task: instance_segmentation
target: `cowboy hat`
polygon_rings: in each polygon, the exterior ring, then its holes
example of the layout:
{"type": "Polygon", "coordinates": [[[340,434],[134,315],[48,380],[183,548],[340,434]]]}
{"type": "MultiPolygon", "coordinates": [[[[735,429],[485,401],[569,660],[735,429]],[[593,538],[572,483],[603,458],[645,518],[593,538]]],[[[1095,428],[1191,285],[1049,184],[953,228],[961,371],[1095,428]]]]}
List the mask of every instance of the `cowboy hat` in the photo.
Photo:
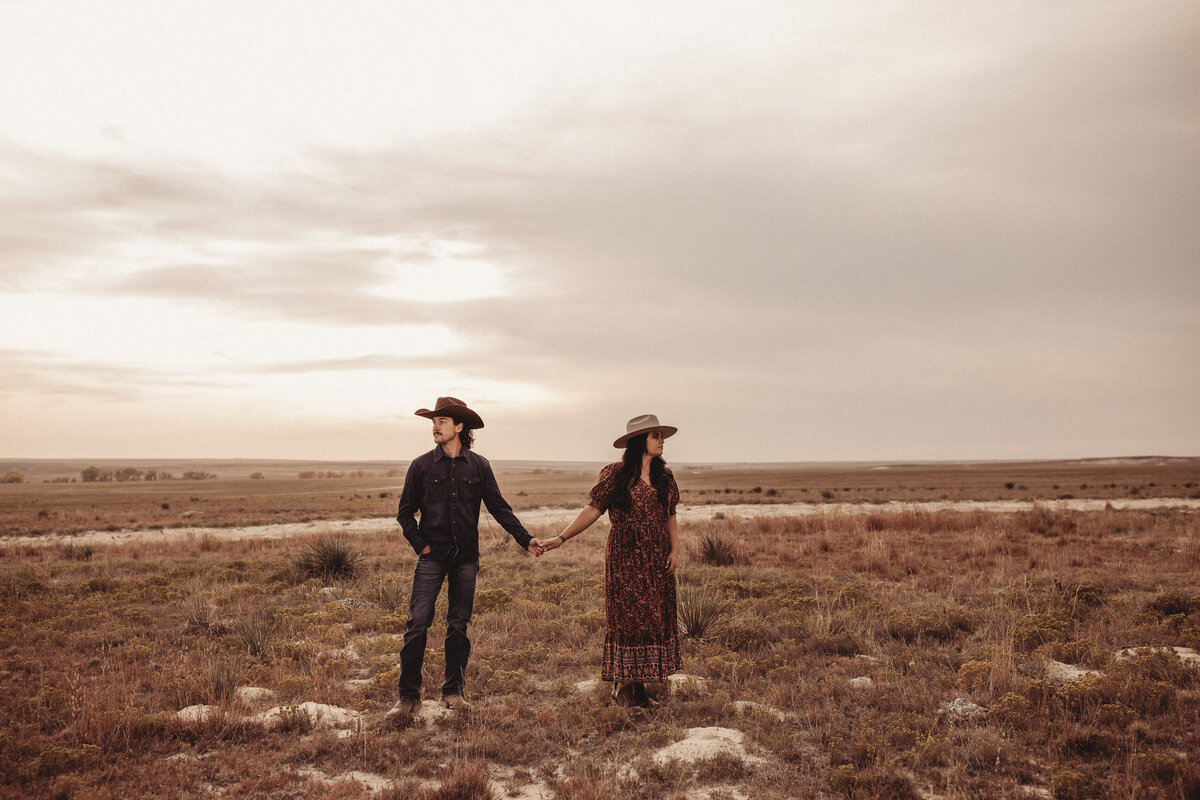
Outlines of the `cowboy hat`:
{"type": "Polygon", "coordinates": [[[656,430],[660,432],[664,439],[674,435],[678,429],[672,426],[661,425],[656,415],[650,414],[645,414],[633,418],[628,421],[626,434],[614,441],[614,448],[624,448],[630,439],[641,434],[656,430]]]}
{"type": "Polygon", "coordinates": [[[478,429],[484,427],[484,423],[478,414],[470,409],[459,399],[452,397],[438,397],[434,409],[420,409],[415,412],[416,415],[432,419],[436,417],[450,417],[458,423],[462,423],[472,429],[478,429]]]}

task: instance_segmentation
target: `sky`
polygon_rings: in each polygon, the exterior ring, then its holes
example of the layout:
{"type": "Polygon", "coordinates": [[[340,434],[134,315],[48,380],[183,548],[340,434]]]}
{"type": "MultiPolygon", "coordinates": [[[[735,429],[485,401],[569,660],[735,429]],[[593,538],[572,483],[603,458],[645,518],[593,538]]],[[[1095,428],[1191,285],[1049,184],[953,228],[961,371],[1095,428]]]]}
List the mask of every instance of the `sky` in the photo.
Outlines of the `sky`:
{"type": "Polygon", "coordinates": [[[412,414],[445,394],[463,399],[485,419],[475,447],[490,459],[611,460],[628,418],[648,412],[679,428],[665,455],[678,462],[1007,459],[1200,454],[1200,6],[1192,0],[809,2],[132,2],[0,2],[0,458],[287,458],[407,460],[433,446],[428,422],[412,414]]]}

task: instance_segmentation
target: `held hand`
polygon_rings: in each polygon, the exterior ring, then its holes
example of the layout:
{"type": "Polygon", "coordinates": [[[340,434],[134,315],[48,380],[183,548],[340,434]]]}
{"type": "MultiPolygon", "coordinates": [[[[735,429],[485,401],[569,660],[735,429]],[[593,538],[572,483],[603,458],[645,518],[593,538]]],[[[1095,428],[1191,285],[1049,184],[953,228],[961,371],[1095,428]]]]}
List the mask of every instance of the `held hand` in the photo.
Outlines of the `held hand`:
{"type": "Polygon", "coordinates": [[[529,552],[533,553],[535,557],[539,557],[545,552],[544,544],[538,538],[532,538],[529,543],[527,548],[529,552]]]}
{"type": "Polygon", "coordinates": [[[542,542],[545,550],[552,550],[560,547],[563,541],[558,535],[542,542]]]}
{"type": "Polygon", "coordinates": [[[677,556],[676,551],[673,550],[669,552],[667,560],[666,573],[669,577],[675,574],[677,566],[677,556]]]}

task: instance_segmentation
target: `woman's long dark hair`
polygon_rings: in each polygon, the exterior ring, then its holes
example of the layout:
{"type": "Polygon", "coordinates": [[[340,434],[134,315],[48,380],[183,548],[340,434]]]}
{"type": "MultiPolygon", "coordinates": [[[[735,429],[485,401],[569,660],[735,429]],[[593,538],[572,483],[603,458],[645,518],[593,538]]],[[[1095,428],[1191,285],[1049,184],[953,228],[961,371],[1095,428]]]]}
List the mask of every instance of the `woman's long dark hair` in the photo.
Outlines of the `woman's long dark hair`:
{"type": "MultiPolygon", "coordinates": [[[[647,448],[648,433],[636,436],[628,441],[622,459],[622,466],[618,472],[613,496],[610,504],[618,509],[627,510],[631,507],[631,490],[641,476],[642,460],[647,448]]],[[[659,455],[652,459],[650,466],[650,476],[651,484],[658,494],[658,498],[664,509],[668,508],[669,482],[667,478],[665,460],[659,455]]]]}

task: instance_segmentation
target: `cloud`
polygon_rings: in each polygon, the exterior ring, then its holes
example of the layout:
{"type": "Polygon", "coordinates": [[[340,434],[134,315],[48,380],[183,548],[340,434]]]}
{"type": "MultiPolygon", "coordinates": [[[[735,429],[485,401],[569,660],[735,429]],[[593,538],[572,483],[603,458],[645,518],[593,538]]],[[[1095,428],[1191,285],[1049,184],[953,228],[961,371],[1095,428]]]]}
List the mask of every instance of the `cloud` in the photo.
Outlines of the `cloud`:
{"type": "MultiPolygon", "coordinates": [[[[1193,177],[1200,169],[1200,76],[1192,66],[1200,19],[1192,3],[1168,3],[1151,16],[1124,2],[1053,8],[1023,2],[1003,14],[952,4],[921,4],[846,17],[787,16],[769,34],[748,20],[730,21],[725,44],[711,31],[680,39],[623,67],[555,84],[483,124],[355,146],[311,145],[281,170],[234,171],[122,144],[105,157],[74,157],[5,146],[0,166],[12,179],[0,194],[0,291],[51,290],[116,301],[140,299],[209,312],[223,323],[295,323],[310,331],[378,328],[380,335],[294,356],[264,347],[257,358],[204,362],[222,380],[441,369],[543,393],[562,422],[574,412],[618,417],[635,398],[658,398],[701,420],[736,419],[749,407],[783,418],[798,405],[842,425],[877,417],[876,441],[931,409],[960,421],[967,442],[971,420],[1019,414],[1062,422],[1085,405],[1114,424],[1133,407],[1162,408],[1200,388],[1190,344],[1199,337],[1200,196],[1193,177]],[[442,325],[454,333],[452,351],[426,355],[401,346],[401,325],[442,325]],[[463,248],[490,281],[453,270],[448,248],[463,248]],[[1159,399],[1135,397],[1122,381],[1157,387],[1159,399]]],[[[989,441],[1022,437],[1018,428],[1001,426],[989,441]]]]}

